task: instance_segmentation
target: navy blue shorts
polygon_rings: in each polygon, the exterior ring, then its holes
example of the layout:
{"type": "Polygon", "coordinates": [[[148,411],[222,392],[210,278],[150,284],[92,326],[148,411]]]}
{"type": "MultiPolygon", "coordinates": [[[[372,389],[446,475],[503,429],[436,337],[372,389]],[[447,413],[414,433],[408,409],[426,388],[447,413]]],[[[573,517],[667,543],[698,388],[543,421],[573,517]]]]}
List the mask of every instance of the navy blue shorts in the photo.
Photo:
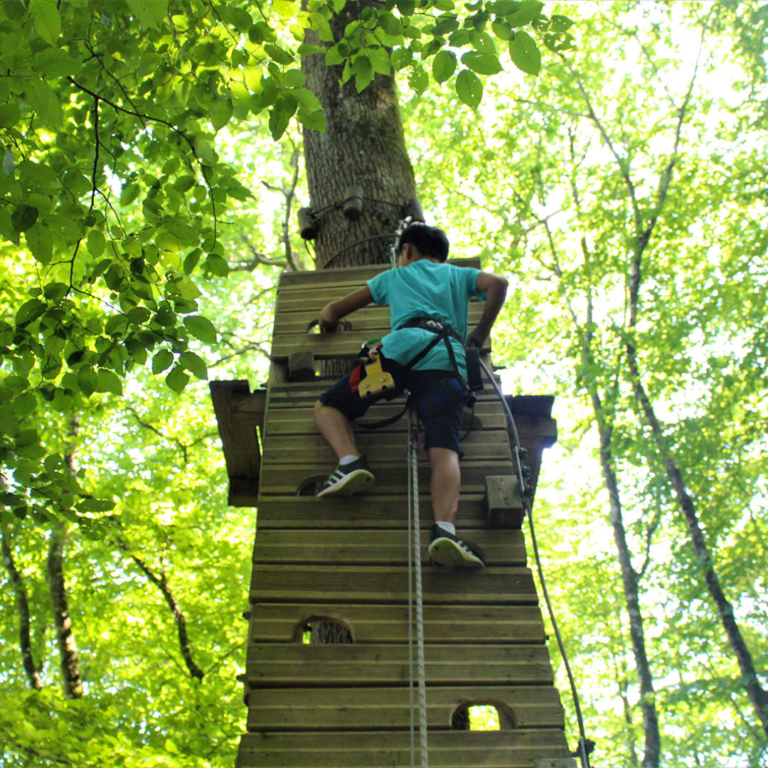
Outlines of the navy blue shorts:
{"type": "MultiPolygon", "coordinates": [[[[426,448],[444,448],[455,451],[460,457],[464,456],[459,443],[462,430],[462,422],[463,400],[459,400],[441,409],[439,413],[421,419],[424,427],[426,448]]],[[[408,389],[415,402],[419,402],[435,390],[442,380],[456,378],[452,370],[404,370],[403,366],[394,361],[387,360],[384,367],[393,377],[398,388],[408,389]]],[[[319,398],[320,402],[339,411],[352,421],[360,418],[366,414],[371,405],[386,398],[386,393],[362,399],[358,393],[351,390],[350,381],[350,372],[328,388],[319,398]]]]}

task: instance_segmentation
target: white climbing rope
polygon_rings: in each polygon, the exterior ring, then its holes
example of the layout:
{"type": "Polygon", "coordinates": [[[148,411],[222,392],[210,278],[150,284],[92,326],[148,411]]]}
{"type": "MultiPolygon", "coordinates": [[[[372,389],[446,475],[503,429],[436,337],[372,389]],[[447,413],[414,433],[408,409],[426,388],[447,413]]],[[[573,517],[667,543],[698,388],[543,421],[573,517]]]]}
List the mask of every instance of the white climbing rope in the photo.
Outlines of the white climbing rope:
{"type": "Polygon", "coordinates": [[[409,649],[410,671],[411,763],[412,768],[415,762],[413,675],[413,613],[412,606],[415,601],[419,724],[421,768],[428,768],[426,681],[424,651],[423,595],[422,581],[419,500],[418,465],[418,421],[415,411],[411,410],[409,414],[408,449],[408,495],[409,545],[409,649]],[[412,585],[415,580],[415,600],[412,585]],[[413,572],[416,578],[410,577],[413,572]]]}

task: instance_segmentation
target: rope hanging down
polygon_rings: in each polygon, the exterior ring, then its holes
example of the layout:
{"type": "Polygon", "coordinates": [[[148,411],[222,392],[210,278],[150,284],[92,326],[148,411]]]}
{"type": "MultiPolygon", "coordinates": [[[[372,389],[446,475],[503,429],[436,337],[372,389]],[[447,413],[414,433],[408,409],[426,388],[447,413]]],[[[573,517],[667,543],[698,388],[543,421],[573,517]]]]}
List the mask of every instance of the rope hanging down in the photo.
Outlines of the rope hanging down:
{"type": "Polygon", "coordinates": [[[413,605],[415,601],[419,724],[421,768],[428,768],[426,682],[424,652],[423,591],[422,582],[419,497],[418,466],[418,452],[419,442],[418,419],[415,409],[409,412],[408,449],[408,474],[409,572],[409,639],[410,687],[411,768],[414,768],[415,760],[413,676],[413,605]],[[412,585],[415,580],[415,600],[412,585]]]}
{"type": "Polygon", "coordinates": [[[486,365],[480,359],[480,364],[494,389],[505,411],[513,444],[520,491],[523,507],[528,519],[531,540],[542,590],[569,682],[571,690],[580,736],[578,753],[582,764],[582,768],[590,768],[589,758],[586,749],[586,738],[579,698],[574,678],[547,589],[536,539],[530,499],[531,495],[527,487],[521,452],[525,450],[521,445],[514,417],[504,397],[498,384],[486,365]]]}

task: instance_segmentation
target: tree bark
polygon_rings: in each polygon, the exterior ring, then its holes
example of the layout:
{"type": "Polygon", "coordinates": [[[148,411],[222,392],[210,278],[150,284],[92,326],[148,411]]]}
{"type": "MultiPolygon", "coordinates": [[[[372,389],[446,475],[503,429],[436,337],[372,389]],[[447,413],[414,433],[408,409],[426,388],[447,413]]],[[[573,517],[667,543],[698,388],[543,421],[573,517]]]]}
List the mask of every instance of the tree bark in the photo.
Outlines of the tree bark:
{"type": "Polygon", "coordinates": [[[714,567],[694,503],[685,486],[681,472],[664,436],[663,429],[641,380],[636,349],[632,343],[626,343],[627,358],[634,394],[646,422],[651,430],[679,505],[688,526],[695,554],[701,568],[706,585],[740,669],[744,686],[764,733],[768,737],[768,693],[760,684],[751,653],[742,635],[735,618],[732,606],[725,596],[714,567]]]}
{"type": "Polygon", "coordinates": [[[29,604],[26,588],[22,575],[17,569],[5,531],[3,529],[1,542],[3,562],[8,572],[16,597],[19,620],[19,642],[23,666],[28,680],[29,688],[40,691],[44,686],[40,675],[40,671],[35,663],[32,650],[30,624],[31,624],[29,604]]]}
{"type": "Polygon", "coordinates": [[[174,618],[177,628],[180,651],[185,664],[191,677],[202,680],[204,673],[197,665],[194,660],[187,630],[186,618],[168,585],[165,574],[158,576],[138,557],[130,552],[128,545],[120,540],[117,545],[126,552],[151,583],[157,587],[163,596],[174,618]]]}
{"type": "Polygon", "coordinates": [[[73,636],[67,598],[63,568],[63,558],[67,535],[65,523],[58,523],[51,532],[47,562],[47,576],[51,597],[55,628],[61,663],[62,687],[66,698],[80,698],[83,693],[82,681],[80,675],[78,654],[73,636]]]}
{"type": "MultiPolygon", "coordinates": [[[[322,105],[327,121],[325,134],[304,128],[304,149],[311,208],[316,212],[345,200],[348,185],[357,185],[363,188],[365,197],[362,215],[357,221],[348,221],[339,209],[329,211],[321,220],[316,245],[316,268],[362,265],[388,262],[387,247],[402,215],[399,209],[408,199],[415,197],[415,181],[405,142],[394,77],[376,74],[371,84],[358,95],[353,78],[340,87],[343,65],[327,67],[322,52],[303,57],[302,68],[307,77],[306,87],[313,91],[322,105]]],[[[358,18],[365,7],[380,7],[374,0],[361,0],[350,4],[329,22],[336,42],[342,38],[346,25],[358,18]]],[[[306,43],[331,46],[320,41],[315,32],[307,31],[306,43]]]]}

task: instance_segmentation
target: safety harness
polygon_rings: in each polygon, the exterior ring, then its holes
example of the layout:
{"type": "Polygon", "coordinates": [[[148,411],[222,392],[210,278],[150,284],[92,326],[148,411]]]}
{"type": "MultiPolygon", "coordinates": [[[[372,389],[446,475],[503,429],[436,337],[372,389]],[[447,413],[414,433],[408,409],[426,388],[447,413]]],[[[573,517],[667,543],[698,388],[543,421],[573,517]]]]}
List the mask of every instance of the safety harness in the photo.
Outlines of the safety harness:
{"type": "MultiPolygon", "coordinates": [[[[445,343],[455,377],[442,380],[437,387],[419,402],[415,402],[409,397],[403,410],[394,416],[375,422],[354,422],[365,429],[374,430],[393,424],[403,417],[408,409],[413,407],[423,421],[452,404],[461,400],[466,408],[473,408],[476,399],[474,392],[483,388],[480,370],[479,349],[472,347],[465,348],[467,371],[467,381],[461,376],[453,347],[450,340],[454,339],[462,343],[461,337],[449,324],[427,317],[410,319],[396,329],[419,328],[430,331],[436,336],[407,363],[401,366],[403,370],[410,371],[434,349],[441,342],[445,343]]],[[[353,371],[350,382],[353,387],[357,386],[362,397],[388,390],[387,399],[394,399],[401,391],[387,386],[377,390],[371,387],[363,387],[370,371],[375,376],[379,375],[381,361],[378,352],[370,358],[370,349],[365,345],[363,353],[369,362],[362,360],[353,371]],[[361,377],[365,370],[366,377],[361,377]]]]}

